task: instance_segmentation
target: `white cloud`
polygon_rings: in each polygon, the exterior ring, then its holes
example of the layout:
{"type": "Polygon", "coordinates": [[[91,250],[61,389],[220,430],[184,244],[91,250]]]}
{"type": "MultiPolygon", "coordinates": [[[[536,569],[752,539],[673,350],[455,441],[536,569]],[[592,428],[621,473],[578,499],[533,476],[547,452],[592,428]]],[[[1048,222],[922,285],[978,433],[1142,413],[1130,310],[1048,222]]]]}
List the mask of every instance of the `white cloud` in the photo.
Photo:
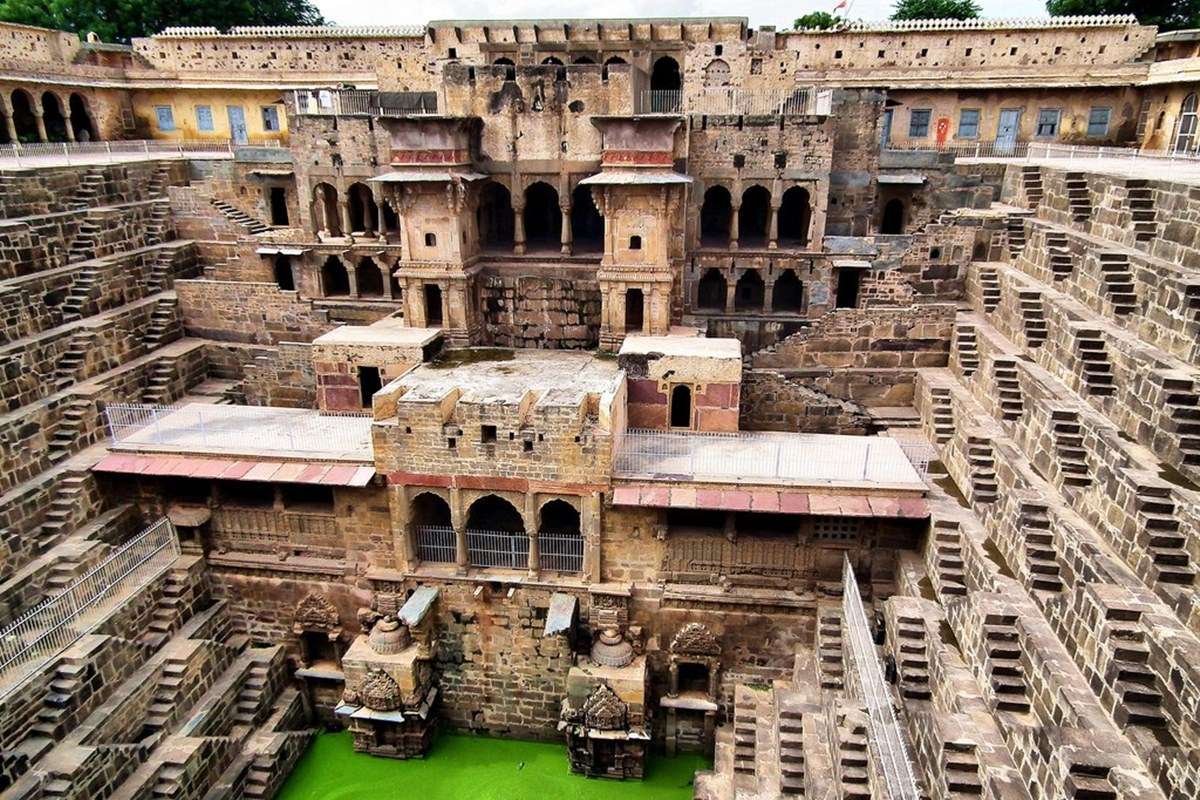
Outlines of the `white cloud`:
{"type": "MultiPolygon", "coordinates": [[[[448,0],[427,6],[407,3],[381,7],[378,0],[316,0],[317,5],[328,19],[340,24],[423,24],[432,19],[499,19],[597,17],[614,18],[656,16],[748,16],[752,26],[771,25],[786,29],[796,17],[813,10],[832,10],[836,0],[798,2],[794,6],[771,0],[660,0],[651,6],[637,0],[610,0],[598,6],[593,0],[560,0],[552,4],[527,0],[508,0],[502,4],[503,13],[497,13],[497,3],[483,0],[448,0]]],[[[981,3],[984,15],[992,17],[1033,17],[1045,15],[1045,3],[1041,0],[985,0],[981,3]]],[[[852,18],[883,19],[890,15],[895,0],[853,0],[849,13],[852,18]]]]}

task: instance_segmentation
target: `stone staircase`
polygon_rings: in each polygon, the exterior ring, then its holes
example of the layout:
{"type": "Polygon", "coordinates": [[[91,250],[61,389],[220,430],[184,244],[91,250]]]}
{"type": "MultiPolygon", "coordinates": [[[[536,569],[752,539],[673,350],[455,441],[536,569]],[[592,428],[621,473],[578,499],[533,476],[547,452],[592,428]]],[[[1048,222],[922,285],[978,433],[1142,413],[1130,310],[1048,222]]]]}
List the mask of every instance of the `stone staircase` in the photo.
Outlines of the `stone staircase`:
{"type": "Polygon", "coordinates": [[[949,387],[935,386],[930,388],[929,394],[932,407],[931,416],[935,443],[939,445],[945,444],[951,440],[955,431],[953,408],[949,387]]]}
{"type": "Polygon", "coordinates": [[[1158,687],[1158,678],[1148,665],[1150,653],[1140,621],[1140,612],[1110,609],[1110,617],[1105,624],[1112,658],[1103,674],[1120,700],[1114,711],[1117,722],[1123,726],[1136,725],[1158,728],[1167,727],[1167,721],[1163,711],[1163,696],[1158,687]],[[1111,615],[1114,610],[1122,619],[1112,620],[1111,615]]]}
{"type": "Polygon", "coordinates": [[[966,443],[966,452],[970,473],[971,494],[973,502],[984,504],[994,502],[998,491],[993,453],[990,439],[980,435],[968,435],[966,443]]]}
{"type": "Polygon", "coordinates": [[[965,741],[961,742],[947,741],[942,744],[942,768],[948,800],[959,798],[977,797],[983,795],[983,785],[980,776],[979,762],[975,743],[965,741]]]}
{"type": "Polygon", "coordinates": [[[1067,236],[1064,232],[1053,230],[1046,230],[1044,237],[1048,258],[1048,264],[1053,280],[1062,280],[1070,276],[1074,270],[1074,258],[1069,248],[1067,236]]]}
{"type": "Polygon", "coordinates": [[[166,405],[170,403],[172,386],[176,376],[176,366],[173,359],[161,358],[154,362],[148,373],[148,379],[142,394],[142,402],[154,405],[166,405]]]}
{"type": "Polygon", "coordinates": [[[1007,421],[1013,421],[1019,419],[1024,413],[1023,399],[1017,372],[1017,366],[1014,359],[995,359],[993,363],[993,371],[1002,418],[1007,421]]]}
{"type": "Polygon", "coordinates": [[[1177,435],[1183,464],[1193,467],[1200,467],[1200,394],[1193,379],[1183,377],[1179,378],[1167,377],[1163,383],[1168,421],[1165,427],[1177,435]]]}
{"type": "Polygon", "coordinates": [[[1016,259],[1024,250],[1027,243],[1025,224],[1026,216],[1017,214],[1008,214],[1005,219],[1008,247],[1010,258],[1016,259]]]}
{"type": "Polygon", "coordinates": [[[1070,767],[1065,783],[1063,796],[1069,798],[1079,798],[1079,800],[1118,800],[1119,796],[1113,784],[1109,779],[1110,767],[1088,764],[1077,764],[1070,767]]]}
{"type": "Polygon", "coordinates": [[[850,712],[842,715],[836,728],[837,746],[837,762],[836,771],[840,786],[840,799],[845,800],[871,800],[870,777],[868,754],[868,744],[865,713],[860,712],[850,712]]]}
{"type": "Polygon", "coordinates": [[[1045,341],[1047,337],[1047,324],[1045,318],[1045,311],[1041,293],[1037,289],[1021,288],[1018,292],[1018,302],[1027,346],[1031,348],[1040,347],[1045,341]]]}
{"type": "Polygon", "coordinates": [[[259,723],[263,714],[269,707],[266,702],[269,698],[269,670],[268,665],[260,662],[252,666],[242,686],[238,696],[235,717],[235,724],[251,726],[259,723]]]}
{"type": "Polygon", "coordinates": [[[183,604],[188,582],[175,572],[167,572],[161,593],[157,600],[145,633],[138,640],[157,649],[166,643],[183,622],[183,604]]]}
{"type": "Polygon", "coordinates": [[[818,669],[821,689],[840,692],[844,686],[843,640],[842,632],[843,618],[840,609],[830,605],[824,605],[819,608],[817,632],[818,669]]]}
{"type": "Polygon", "coordinates": [[[1030,585],[1033,590],[1057,594],[1064,589],[1054,547],[1054,537],[1046,506],[1035,503],[1023,502],[1020,508],[1019,517],[1024,538],[1025,562],[1030,574],[1030,585]]]}
{"type": "Polygon", "coordinates": [[[895,643],[894,644],[900,694],[906,698],[920,700],[929,700],[932,695],[929,680],[929,665],[926,646],[926,630],[922,619],[910,617],[900,616],[896,618],[895,643]]]}
{"type": "Polygon", "coordinates": [[[1069,409],[1056,409],[1051,411],[1050,418],[1056,458],[1065,485],[1075,487],[1085,487],[1091,484],[1090,472],[1086,450],[1083,445],[1082,430],[1078,413],[1069,409]]]}
{"type": "Polygon", "coordinates": [[[173,286],[174,273],[173,254],[167,250],[159,250],[148,267],[147,280],[147,293],[152,294],[169,289],[173,286]]]}
{"type": "Polygon", "coordinates": [[[91,298],[99,277],[98,271],[94,269],[80,269],[76,275],[61,306],[63,322],[77,321],[84,316],[84,308],[91,298]]]}
{"type": "Polygon", "coordinates": [[[60,420],[48,444],[48,458],[53,463],[59,463],[77,450],[79,441],[86,433],[88,418],[92,410],[91,400],[84,398],[72,398],[63,409],[60,420]]]}
{"type": "Polygon", "coordinates": [[[1153,240],[1158,234],[1157,216],[1154,205],[1153,192],[1149,187],[1146,181],[1127,181],[1128,202],[1133,226],[1134,237],[1136,242],[1145,242],[1153,240]]]}
{"type": "Polygon", "coordinates": [[[1021,653],[1015,615],[999,614],[988,614],[983,623],[985,648],[990,670],[990,681],[996,697],[996,710],[1023,713],[1029,712],[1030,708],[1022,666],[1020,660],[1021,653]]]}
{"type": "Polygon", "coordinates": [[[1151,557],[1157,582],[1188,586],[1195,584],[1196,572],[1187,549],[1186,537],[1181,533],[1177,509],[1169,488],[1156,484],[1138,485],[1135,500],[1135,505],[1139,528],[1138,540],[1151,557]]]}
{"type": "Polygon", "coordinates": [[[210,201],[213,207],[229,220],[245,229],[252,234],[259,234],[270,230],[270,226],[258,220],[225,201],[214,198],[210,201]]]}
{"type": "Polygon", "coordinates": [[[48,509],[41,526],[39,539],[42,548],[48,548],[63,539],[73,530],[76,510],[79,506],[84,489],[89,479],[85,473],[66,473],[58,480],[48,509]]]}
{"type": "Polygon", "coordinates": [[[148,350],[153,350],[165,344],[178,338],[183,333],[177,312],[178,302],[176,296],[160,298],[156,303],[142,341],[148,350]]]}
{"type": "Polygon", "coordinates": [[[88,260],[95,257],[102,227],[93,220],[85,218],[80,223],[76,237],[72,241],[68,253],[67,259],[68,263],[88,260]]]}
{"type": "Polygon", "coordinates": [[[1081,363],[1081,377],[1088,394],[1102,396],[1112,395],[1115,391],[1114,376],[1108,359],[1105,342],[1100,330],[1081,328],[1076,330],[1075,339],[1076,353],[1081,363]]]}
{"type": "Polygon", "coordinates": [[[183,685],[187,668],[186,659],[167,656],[164,660],[157,684],[146,711],[144,726],[151,730],[165,730],[175,715],[177,698],[183,685]]]}
{"type": "Polygon", "coordinates": [[[81,659],[65,655],[61,662],[56,666],[49,684],[49,689],[37,714],[37,721],[31,727],[32,735],[43,736],[56,741],[63,737],[69,713],[75,702],[76,694],[80,689],[89,673],[89,666],[86,658],[81,659]]]}
{"type": "Polygon", "coordinates": [[[1065,177],[1065,184],[1069,210],[1073,220],[1077,222],[1085,222],[1090,219],[1092,211],[1090,195],[1086,175],[1081,172],[1066,172],[1065,177]]]}
{"type": "Polygon", "coordinates": [[[734,770],[736,774],[756,775],[756,751],[758,708],[757,701],[751,706],[746,705],[751,701],[752,692],[738,692],[737,700],[744,701],[735,703],[733,726],[734,724],[734,770]]]}
{"type": "Polygon", "coordinates": [[[804,716],[800,710],[789,707],[786,695],[778,697],[777,721],[781,794],[785,796],[796,797],[804,796],[805,789],[804,716]]]}
{"type": "Polygon", "coordinates": [[[78,189],[67,203],[67,207],[72,210],[85,210],[98,204],[103,192],[105,178],[103,168],[95,167],[88,170],[81,179],[78,189]]]}
{"type": "Polygon", "coordinates": [[[152,208],[150,217],[146,224],[147,237],[145,242],[149,245],[164,243],[170,239],[170,207],[168,201],[161,200],[155,202],[152,208]]]}
{"type": "Polygon", "coordinates": [[[1044,197],[1044,190],[1040,168],[1036,166],[1022,166],[1021,171],[1022,187],[1028,208],[1035,209],[1041,202],[1044,197]]]}
{"type": "Polygon", "coordinates": [[[945,520],[935,519],[933,527],[936,567],[941,592],[946,595],[965,596],[967,592],[960,534],[956,524],[945,520]]]}
{"type": "Polygon", "coordinates": [[[996,269],[982,268],[979,271],[979,279],[981,287],[981,297],[983,310],[988,313],[994,311],[1001,301],[1001,290],[996,269]]]}
{"type": "Polygon", "coordinates": [[[95,345],[97,334],[94,330],[86,328],[80,328],[71,335],[66,349],[55,365],[54,386],[59,390],[65,389],[73,385],[80,380],[85,366],[87,355],[95,345]]]}
{"type": "Polygon", "coordinates": [[[1118,315],[1127,315],[1137,310],[1138,304],[1133,275],[1130,269],[1130,262],[1127,254],[1110,252],[1098,255],[1105,293],[1113,308],[1113,312],[1118,315]]]}
{"type": "Polygon", "coordinates": [[[956,324],[954,338],[953,347],[957,355],[958,362],[963,374],[968,377],[974,374],[979,364],[976,333],[974,326],[967,324],[956,324]]]}

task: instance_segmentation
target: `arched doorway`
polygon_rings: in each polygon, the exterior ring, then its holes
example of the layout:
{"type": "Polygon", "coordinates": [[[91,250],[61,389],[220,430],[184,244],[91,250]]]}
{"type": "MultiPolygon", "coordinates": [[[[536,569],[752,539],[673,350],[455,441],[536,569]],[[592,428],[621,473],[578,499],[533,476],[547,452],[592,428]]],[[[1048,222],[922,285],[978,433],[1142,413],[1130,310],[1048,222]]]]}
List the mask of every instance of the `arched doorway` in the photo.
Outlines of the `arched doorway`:
{"type": "Polygon", "coordinates": [[[273,267],[274,279],[280,289],[287,291],[293,291],[295,288],[295,282],[291,258],[286,255],[280,254],[275,257],[273,267]]]}
{"type": "Polygon", "coordinates": [[[542,506],[539,516],[539,567],[564,572],[579,572],[582,568],[584,543],[581,531],[581,519],[579,511],[569,503],[560,499],[554,499],[542,506]]]}
{"type": "Polygon", "coordinates": [[[883,212],[879,233],[895,235],[902,234],[904,230],[905,218],[905,204],[900,198],[893,198],[886,203],[883,212]]]}
{"type": "Polygon", "coordinates": [[[47,91],[42,94],[41,103],[43,122],[46,131],[47,141],[60,142],[67,140],[66,119],[60,99],[54,92],[47,91]]]}
{"type": "Polygon", "coordinates": [[[317,232],[324,233],[331,236],[341,236],[342,232],[340,219],[338,211],[338,193],[334,186],[323,181],[314,187],[312,204],[310,208],[313,225],[317,232]]]}
{"type": "Polygon", "coordinates": [[[493,67],[500,68],[496,71],[502,72],[505,81],[515,81],[515,64],[511,59],[504,57],[493,60],[493,67]]]}
{"type": "Polygon", "coordinates": [[[510,502],[495,495],[487,495],[474,501],[468,510],[467,537],[469,559],[471,566],[521,569],[528,567],[529,541],[522,516],[510,502]]]}
{"type": "Polygon", "coordinates": [[[644,328],[644,298],[643,291],[637,287],[626,290],[625,301],[625,332],[630,333],[641,333],[644,328]]]}
{"type": "Polygon", "coordinates": [[[692,391],[690,386],[685,384],[678,384],[672,388],[670,396],[670,428],[692,428],[692,391]]]}
{"type": "Polygon", "coordinates": [[[492,181],[483,186],[477,211],[477,225],[481,243],[485,248],[492,247],[509,249],[513,246],[514,214],[509,190],[502,184],[492,181]]]}
{"type": "Polygon", "coordinates": [[[595,60],[587,56],[580,56],[575,58],[572,62],[575,65],[593,65],[596,63],[595,60]]]}
{"type": "Polygon", "coordinates": [[[1176,129],[1177,130],[1173,149],[1177,152],[1190,152],[1195,148],[1198,123],[1197,107],[1198,103],[1196,93],[1189,93],[1182,102],[1176,129]]]}
{"type": "Polygon", "coordinates": [[[807,245],[809,238],[809,230],[811,218],[810,195],[804,187],[791,187],[784,193],[779,211],[778,226],[778,242],[781,247],[802,247],[807,245]]]}
{"type": "Polygon", "coordinates": [[[655,113],[678,113],[681,109],[681,93],[682,79],[679,64],[675,59],[669,56],[662,56],[655,61],[652,68],[650,84],[651,94],[651,105],[650,112],[655,113]]]}
{"type": "Polygon", "coordinates": [[[345,266],[337,256],[329,256],[324,263],[321,271],[323,294],[327,297],[348,296],[350,292],[349,276],[345,266]]]}
{"type": "Polygon", "coordinates": [[[364,184],[356,182],[349,187],[348,194],[350,208],[351,230],[356,233],[372,234],[376,231],[378,216],[378,208],[370,188],[364,184]]]}
{"type": "Polygon", "coordinates": [[[727,290],[727,282],[721,271],[716,268],[710,268],[703,275],[698,283],[697,300],[697,305],[700,309],[721,311],[725,309],[727,290]]]}
{"type": "Polygon", "coordinates": [[[547,183],[539,181],[528,187],[525,193],[525,206],[523,218],[528,249],[543,248],[552,248],[557,249],[561,246],[562,218],[557,191],[547,183]]]}
{"type": "Polygon", "coordinates": [[[778,312],[798,312],[802,310],[803,302],[803,285],[794,270],[787,268],[775,281],[772,292],[772,310],[778,312]]]}
{"type": "Polygon", "coordinates": [[[40,141],[34,109],[32,96],[26,91],[22,89],[15,89],[11,96],[11,103],[13,111],[13,121],[17,133],[17,137],[20,142],[27,143],[40,141]]]}
{"type": "Polygon", "coordinates": [[[68,103],[71,124],[77,141],[83,142],[99,140],[98,133],[92,120],[91,113],[86,98],[78,93],[71,93],[68,103]]]}
{"type": "Polygon", "coordinates": [[[765,284],[757,269],[747,269],[739,279],[735,288],[735,309],[740,311],[745,310],[759,310],[763,308],[765,293],[765,284]]]}
{"type": "Polygon", "coordinates": [[[419,560],[436,563],[455,563],[457,554],[456,536],[452,524],[451,510],[445,499],[433,493],[425,492],[413,499],[410,508],[410,521],[416,542],[416,551],[419,560]]]}
{"type": "Polygon", "coordinates": [[[718,185],[708,188],[704,195],[700,216],[701,236],[701,246],[728,247],[732,214],[731,194],[726,187],[718,185]]]}
{"type": "Polygon", "coordinates": [[[356,268],[356,282],[358,295],[362,297],[383,297],[383,276],[378,264],[370,257],[364,257],[359,262],[356,268]]]}
{"type": "Polygon", "coordinates": [[[578,253],[589,252],[599,252],[603,251],[604,222],[594,203],[592,194],[588,186],[577,186],[572,193],[571,223],[574,251],[578,253]]]}
{"type": "Polygon", "coordinates": [[[766,246],[770,208],[770,192],[764,187],[755,184],[744,191],[738,217],[739,246],[760,247],[766,246]]]}
{"type": "Polygon", "coordinates": [[[555,56],[549,56],[542,60],[542,66],[552,66],[557,67],[555,74],[555,81],[564,81],[566,78],[566,69],[563,61],[555,56]]]}
{"type": "Polygon", "coordinates": [[[609,77],[609,67],[616,65],[623,65],[627,63],[624,59],[618,56],[613,56],[604,61],[602,69],[602,80],[607,81],[609,77]]]}

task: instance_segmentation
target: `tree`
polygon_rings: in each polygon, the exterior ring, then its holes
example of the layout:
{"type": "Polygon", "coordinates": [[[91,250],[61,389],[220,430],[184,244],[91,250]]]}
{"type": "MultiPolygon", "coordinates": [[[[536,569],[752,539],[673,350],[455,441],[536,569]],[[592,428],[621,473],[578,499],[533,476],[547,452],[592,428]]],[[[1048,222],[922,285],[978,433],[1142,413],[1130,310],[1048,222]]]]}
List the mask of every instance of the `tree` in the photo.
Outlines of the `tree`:
{"type": "Polygon", "coordinates": [[[1165,31],[1200,27],[1200,0],[1048,0],[1046,7],[1050,15],[1101,15],[1134,14],[1142,25],[1156,25],[1160,31],[1165,31]]]}
{"type": "Polygon", "coordinates": [[[169,26],[211,26],[224,30],[240,25],[321,25],[326,21],[310,0],[0,0],[0,21],[24,24],[70,31],[82,35],[94,30],[104,41],[128,42],[135,37],[149,36],[169,26]]]}
{"type": "Polygon", "coordinates": [[[980,14],[980,6],[973,0],[899,0],[891,17],[892,20],[954,19],[961,20],[978,18],[980,14]]]}
{"type": "Polygon", "coordinates": [[[822,11],[813,11],[802,16],[796,19],[793,25],[794,29],[804,29],[827,30],[838,28],[845,24],[845,20],[833,14],[822,11]]]}

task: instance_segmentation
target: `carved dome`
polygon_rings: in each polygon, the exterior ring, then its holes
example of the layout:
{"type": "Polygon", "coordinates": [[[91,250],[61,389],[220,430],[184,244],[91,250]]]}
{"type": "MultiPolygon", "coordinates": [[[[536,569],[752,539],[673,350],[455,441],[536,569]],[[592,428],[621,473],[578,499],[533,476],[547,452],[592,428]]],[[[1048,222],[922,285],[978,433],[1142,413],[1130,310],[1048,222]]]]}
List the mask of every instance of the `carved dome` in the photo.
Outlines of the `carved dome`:
{"type": "Polygon", "coordinates": [[[590,728],[601,730],[620,730],[626,728],[627,712],[627,706],[607,684],[600,684],[592,692],[585,701],[583,708],[585,724],[590,728]]]}
{"type": "Polygon", "coordinates": [[[700,623],[693,622],[687,624],[677,633],[672,641],[670,648],[671,653],[678,654],[713,656],[720,655],[721,647],[719,642],[706,626],[700,623]]]}
{"type": "Polygon", "coordinates": [[[605,628],[593,644],[591,651],[591,660],[598,665],[617,667],[622,667],[630,664],[634,656],[632,645],[614,628],[605,628]]]}
{"type": "Polygon", "coordinates": [[[377,711],[394,711],[400,709],[402,705],[400,688],[394,679],[383,670],[375,669],[369,671],[359,687],[358,693],[361,701],[367,708],[377,711]]]}
{"type": "Polygon", "coordinates": [[[393,617],[388,616],[376,623],[371,630],[368,639],[368,644],[374,652],[383,655],[392,655],[400,652],[410,643],[409,630],[393,617]]]}

